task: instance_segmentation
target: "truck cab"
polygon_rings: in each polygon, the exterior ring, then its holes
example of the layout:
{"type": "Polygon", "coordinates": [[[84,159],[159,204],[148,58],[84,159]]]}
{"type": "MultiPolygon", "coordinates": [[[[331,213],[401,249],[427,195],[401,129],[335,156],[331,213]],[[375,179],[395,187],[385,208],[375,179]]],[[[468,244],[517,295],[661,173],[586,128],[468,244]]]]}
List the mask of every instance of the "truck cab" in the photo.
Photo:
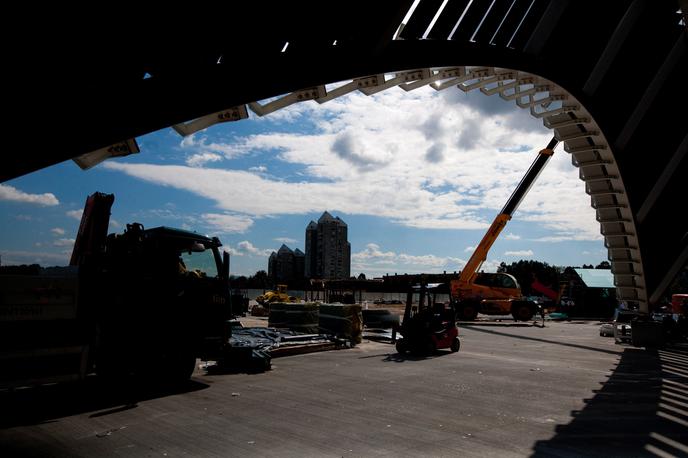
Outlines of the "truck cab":
{"type": "Polygon", "coordinates": [[[165,374],[171,377],[188,377],[193,369],[196,358],[217,359],[228,334],[227,322],[232,318],[228,277],[228,256],[225,261],[219,252],[220,241],[194,232],[166,227],[145,229],[139,224],[131,224],[122,235],[109,235],[106,241],[102,265],[95,272],[86,270],[83,275],[90,278],[86,293],[97,324],[96,371],[110,375],[134,372],[165,374]]]}
{"type": "Polygon", "coordinates": [[[97,193],[88,196],[69,268],[62,268],[60,275],[48,274],[39,268],[34,272],[16,272],[0,276],[0,389],[82,379],[92,371],[114,380],[133,375],[167,382],[187,379],[194,371],[196,359],[220,359],[231,332],[230,322],[233,315],[229,285],[229,254],[220,252],[221,240],[189,231],[165,227],[146,229],[139,223],[128,224],[124,233],[107,235],[110,207],[115,199],[112,195],[97,193]]]}

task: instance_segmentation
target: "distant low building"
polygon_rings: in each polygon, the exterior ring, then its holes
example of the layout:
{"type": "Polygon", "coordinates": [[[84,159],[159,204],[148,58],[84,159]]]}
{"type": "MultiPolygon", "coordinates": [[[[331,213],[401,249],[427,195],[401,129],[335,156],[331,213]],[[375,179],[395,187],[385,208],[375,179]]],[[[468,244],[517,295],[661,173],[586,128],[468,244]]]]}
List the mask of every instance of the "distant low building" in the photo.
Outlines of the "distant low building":
{"type": "Polygon", "coordinates": [[[616,296],[616,288],[614,284],[614,277],[610,269],[573,268],[575,274],[570,277],[568,284],[562,291],[562,302],[569,301],[572,303],[571,308],[568,312],[570,316],[587,317],[611,317],[617,305],[616,296]]]}

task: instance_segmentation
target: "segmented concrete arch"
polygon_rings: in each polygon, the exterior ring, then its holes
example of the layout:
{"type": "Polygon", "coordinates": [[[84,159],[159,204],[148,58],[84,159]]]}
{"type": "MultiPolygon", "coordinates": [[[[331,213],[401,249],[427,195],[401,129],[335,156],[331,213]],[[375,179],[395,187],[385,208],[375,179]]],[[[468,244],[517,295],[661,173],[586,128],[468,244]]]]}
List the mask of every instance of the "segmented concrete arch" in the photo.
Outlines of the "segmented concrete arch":
{"type": "Polygon", "coordinates": [[[431,83],[499,94],[540,117],[565,144],[592,200],[611,260],[619,297],[639,304],[643,310],[660,299],[667,286],[688,261],[688,220],[684,212],[685,186],[681,177],[688,176],[688,124],[676,108],[688,106],[688,44],[685,21],[677,3],[646,0],[619,0],[614,2],[555,0],[392,0],[383,2],[328,2],[311,11],[289,5],[221,6],[205,13],[194,29],[185,12],[141,18],[129,14],[76,22],[54,20],[37,26],[31,39],[41,47],[26,51],[16,85],[23,97],[19,106],[6,108],[19,119],[44,121],[39,137],[29,130],[33,143],[32,154],[9,157],[0,173],[3,181],[66,159],[77,158],[86,167],[105,158],[137,152],[136,137],[171,125],[184,135],[217,122],[239,119],[246,115],[246,106],[260,114],[300,100],[324,101],[355,89],[368,93],[396,86],[408,89],[431,83]],[[117,31],[121,24],[139,25],[137,34],[106,34],[107,22],[117,31]],[[59,107],[59,116],[40,117],[44,108],[59,107]],[[338,81],[350,81],[328,92],[323,85],[338,81]],[[255,102],[287,94],[265,106],[255,102]],[[180,40],[178,23],[187,26],[180,40]],[[168,24],[160,29],[151,30],[151,24],[168,24]]]}
{"type": "MultiPolygon", "coordinates": [[[[367,95],[397,87],[409,91],[428,85],[438,91],[456,87],[465,92],[476,90],[488,96],[495,94],[523,109],[528,109],[531,115],[542,120],[545,127],[552,129],[557,140],[564,142],[564,150],[571,154],[573,165],[578,168],[580,177],[585,183],[586,191],[591,197],[591,204],[596,210],[597,216],[613,268],[618,298],[637,302],[644,307],[648,300],[644,283],[641,258],[634,220],[626,195],[625,188],[610,146],[592,116],[572,94],[550,81],[528,73],[492,67],[452,67],[438,69],[424,68],[387,75],[382,74],[362,77],[338,85],[328,91],[323,85],[293,92],[266,103],[250,102],[247,106],[260,117],[296,103],[311,100],[323,103],[357,90],[367,95]]],[[[173,126],[180,135],[187,135],[217,123],[247,118],[246,106],[238,106],[185,123],[173,126]]]]}

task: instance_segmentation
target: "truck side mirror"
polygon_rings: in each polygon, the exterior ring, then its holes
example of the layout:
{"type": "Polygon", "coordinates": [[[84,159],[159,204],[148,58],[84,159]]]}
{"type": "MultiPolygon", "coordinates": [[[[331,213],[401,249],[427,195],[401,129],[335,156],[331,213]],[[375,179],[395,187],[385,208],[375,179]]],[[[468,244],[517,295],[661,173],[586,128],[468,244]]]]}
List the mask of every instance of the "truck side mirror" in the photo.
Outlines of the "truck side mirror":
{"type": "Polygon", "coordinates": [[[228,252],[227,251],[223,251],[222,267],[221,278],[227,280],[229,279],[230,265],[230,256],[228,252]]]}

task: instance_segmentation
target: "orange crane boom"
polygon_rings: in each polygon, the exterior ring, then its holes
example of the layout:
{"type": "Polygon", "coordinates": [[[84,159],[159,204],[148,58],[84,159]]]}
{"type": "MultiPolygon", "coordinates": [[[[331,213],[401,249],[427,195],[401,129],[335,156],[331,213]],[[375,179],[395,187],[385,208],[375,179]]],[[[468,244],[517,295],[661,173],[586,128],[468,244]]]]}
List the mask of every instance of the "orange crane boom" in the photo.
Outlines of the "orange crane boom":
{"type": "Polygon", "coordinates": [[[459,278],[451,281],[451,297],[459,302],[469,299],[473,299],[472,311],[467,315],[473,315],[473,311],[477,313],[475,298],[481,300],[487,299],[506,300],[521,299],[520,288],[513,278],[511,282],[504,280],[501,284],[481,285],[475,285],[478,272],[481,266],[486,259],[491,248],[531,187],[553,154],[554,150],[558,143],[557,139],[553,137],[545,148],[539,151],[538,155],[510,197],[485,234],[464,268],[461,272],[459,278]],[[492,286],[504,286],[496,289],[492,286]]]}

